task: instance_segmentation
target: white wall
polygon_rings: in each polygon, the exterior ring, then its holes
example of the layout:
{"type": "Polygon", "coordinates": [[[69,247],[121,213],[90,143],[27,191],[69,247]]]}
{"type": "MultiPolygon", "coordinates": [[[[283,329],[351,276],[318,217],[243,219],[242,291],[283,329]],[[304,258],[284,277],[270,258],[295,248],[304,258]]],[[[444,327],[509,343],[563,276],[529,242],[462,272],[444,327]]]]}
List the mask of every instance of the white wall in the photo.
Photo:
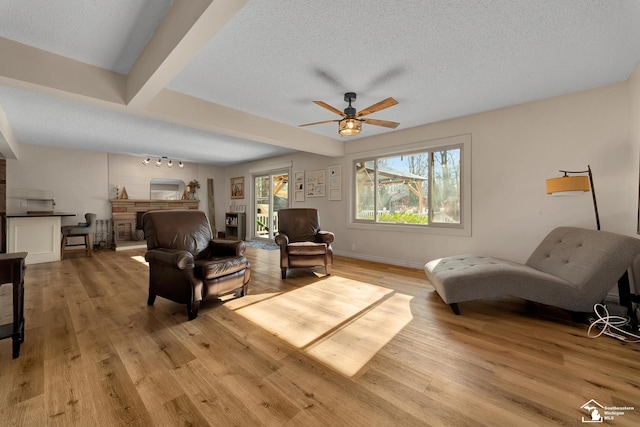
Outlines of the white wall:
{"type": "MultiPolygon", "coordinates": [[[[640,65],[638,65],[629,79],[629,94],[630,116],[630,138],[632,147],[634,148],[635,158],[638,159],[640,155],[640,65]]],[[[636,177],[636,181],[639,181],[640,177],[636,177]]]]}
{"type": "Polygon", "coordinates": [[[76,213],[78,217],[62,217],[63,225],[84,221],[84,213],[93,212],[100,218],[111,218],[111,210],[107,185],[108,169],[108,154],[90,151],[71,150],[25,144],[20,144],[19,160],[7,159],[7,213],[26,212],[26,207],[21,204],[27,190],[43,190],[52,192],[56,203],[55,211],[76,213]]]}
{"type": "Polygon", "coordinates": [[[216,206],[216,219],[222,223],[224,216],[224,169],[211,166],[185,162],[184,170],[174,165],[171,169],[165,166],[157,167],[152,163],[146,166],[141,163],[142,159],[136,156],[100,153],[93,151],[77,150],[40,146],[28,144],[20,144],[19,160],[7,160],[7,212],[23,212],[27,210],[21,203],[27,190],[41,190],[52,191],[56,202],[55,210],[76,213],[77,217],[63,217],[63,225],[74,224],[83,220],[84,212],[96,212],[98,219],[111,219],[110,199],[115,197],[115,186],[125,187],[130,199],[149,199],[151,178],[181,179],[187,184],[194,178],[202,184],[196,195],[200,201],[200,209],[207,212],[207,178],[214,178],[216,206]]]}

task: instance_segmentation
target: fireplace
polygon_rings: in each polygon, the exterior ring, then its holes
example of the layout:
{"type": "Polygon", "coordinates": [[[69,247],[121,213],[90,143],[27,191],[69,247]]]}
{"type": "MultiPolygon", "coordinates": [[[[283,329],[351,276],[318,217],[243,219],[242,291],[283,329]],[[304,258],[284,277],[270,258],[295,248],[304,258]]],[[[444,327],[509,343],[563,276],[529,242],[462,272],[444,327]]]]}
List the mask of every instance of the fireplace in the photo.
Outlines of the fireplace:
{"type": "Polygon", "coordinates": [[[199,200],[167,200],[121,199],[112,199],[112,226],[114,247],[132,242],[136,242],[136,229],[142,229],[142,215],[148,211],[157,210],[190,209],[197,210],[199,206],[199,200]]]}

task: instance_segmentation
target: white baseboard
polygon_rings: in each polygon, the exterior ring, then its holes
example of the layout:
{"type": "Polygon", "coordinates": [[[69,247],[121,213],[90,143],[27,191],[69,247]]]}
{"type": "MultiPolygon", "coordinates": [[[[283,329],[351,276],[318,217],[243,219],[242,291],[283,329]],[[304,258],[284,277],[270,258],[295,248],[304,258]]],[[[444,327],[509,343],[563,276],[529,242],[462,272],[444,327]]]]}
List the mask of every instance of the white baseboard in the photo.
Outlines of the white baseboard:
{"type": "Polygon", "coordinates": [[[375,262],[400,266],[418,269],[422,270],[426,261],[424,263],[410,262],[404,261],[388,258],[375,256],[356,253],[352,252],[334,251],[334,254],[343,257],[360,259],[375,262]]]}

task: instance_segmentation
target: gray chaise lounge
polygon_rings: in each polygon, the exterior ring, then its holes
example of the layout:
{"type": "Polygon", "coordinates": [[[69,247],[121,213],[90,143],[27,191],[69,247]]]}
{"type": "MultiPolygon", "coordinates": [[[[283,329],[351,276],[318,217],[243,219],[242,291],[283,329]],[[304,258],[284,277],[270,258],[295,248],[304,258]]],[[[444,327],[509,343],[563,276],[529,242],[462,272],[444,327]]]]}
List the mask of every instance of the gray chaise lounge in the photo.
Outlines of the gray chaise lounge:
{"type": "Polygon", "coordinates": [[[455,314],[459,314],[457,303],[475,300],[514,297],[562,308],[573,312],[584,313],[592,312],[594,304],[601,302],[615,283],[622,277],[628,289],[627,269],[631,266],[640,252],[640,240],[630,237],[608,232],[560,226],[548,234],[525,263],[521,264],[500,259],[473,255],[452,256],[431,261],[424,266],[427,278],[445,303],[449,304],[455,314]]]}

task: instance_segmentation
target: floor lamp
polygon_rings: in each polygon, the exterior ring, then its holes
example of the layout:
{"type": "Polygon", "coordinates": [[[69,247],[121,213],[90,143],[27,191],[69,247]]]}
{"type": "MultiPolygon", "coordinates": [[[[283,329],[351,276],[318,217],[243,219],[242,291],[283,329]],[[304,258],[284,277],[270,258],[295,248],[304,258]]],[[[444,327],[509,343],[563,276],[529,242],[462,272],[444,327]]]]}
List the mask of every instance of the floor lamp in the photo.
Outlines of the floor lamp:
{"type": "Polygon", "coordinates": [[[592,195],[597,226],[597,230],[600,230],[600,223],[596,198],[595,189],[593,183],[593,178],[590,166],[588,164],[588,169],[584,171],[570,171],[560,170],[559,172],[565,174],[561,177],[548,179],[546,181],[546,186],[547,194],[558,195],[571,195],[591,191],[592,195]],[[585,173],[589,175],[581,175],[569,176],[572,174],[585,174],[585,173]]]}

